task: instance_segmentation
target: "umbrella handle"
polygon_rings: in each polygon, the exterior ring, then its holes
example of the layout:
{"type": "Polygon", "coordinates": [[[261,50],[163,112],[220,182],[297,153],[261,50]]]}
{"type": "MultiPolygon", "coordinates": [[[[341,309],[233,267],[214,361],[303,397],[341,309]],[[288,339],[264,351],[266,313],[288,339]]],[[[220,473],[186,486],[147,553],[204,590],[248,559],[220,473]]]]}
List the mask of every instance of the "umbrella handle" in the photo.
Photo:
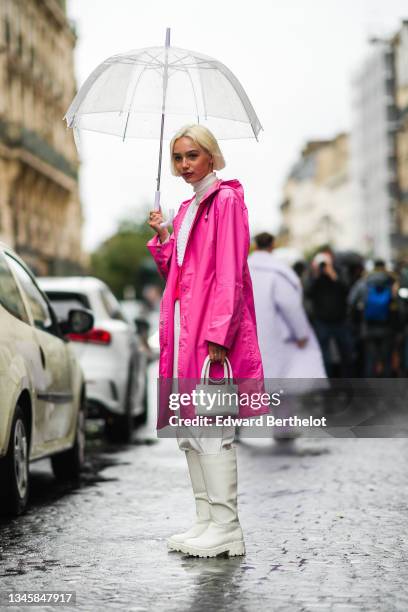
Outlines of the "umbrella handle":
{"type": "Polygon", "coordinates": [[[154,204],[153,210],[158,211],[160,210],[160,203],[161,193],[160,191],[156,191],[155,193],[154,204]]]}
{"type": "Polygon", "coordinates": [[[174,209],[169,209],[169,216],[168,220],[161,223],[160,226],[161,227],[167,227],[172,224],[175,214],[175,213],[174,209]]]}
{"type": "MultiPolygon", "coordinates": [[[[175,213],[174,209],[170,209],[169,212],[169,219],[163,222],[159,225],[162,228],[167,227],[172,224],[173,218],[174,220],[175,213]]],[[[161,209],[160,202],[161,192],[156,190],[155,194],[154,205],[153,210],[160,211],[161,209]]]]}

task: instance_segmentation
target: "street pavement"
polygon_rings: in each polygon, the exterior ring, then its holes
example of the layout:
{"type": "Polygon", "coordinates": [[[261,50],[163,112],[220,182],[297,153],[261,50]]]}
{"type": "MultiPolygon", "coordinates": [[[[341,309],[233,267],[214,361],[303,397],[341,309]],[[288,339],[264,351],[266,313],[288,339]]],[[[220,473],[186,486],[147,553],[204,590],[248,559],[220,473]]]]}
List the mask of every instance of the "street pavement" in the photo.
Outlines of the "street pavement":
{"type": "MultiPolygon", "coordinates": [[[[120,447],[110,446],[100,438],[89,439],[87,469],[79,489],[55,483],[46,460],[33,465],[33,490],[30,508],[24,516],[0,523],[0,591],[76,591],[76,609],[88,612],[105,610],[187,612],[254,612],[260,609],[281,612],[391,612],[408,610],[407,564],[408,444],[407,439],[300,439],[286,452],[269,439],[248,440],[238,445],[240,519],[244,530],[247,552],[244,558],[197,559],[166,550],[166,537],[191,525],[194,510],[184,455],[172,439],[156,441],[152,420],[146,427],[138,431],[131,445],[120,447]]],[[[60,610],[61,606],[35,607],[36,610],[60,610]]]]}

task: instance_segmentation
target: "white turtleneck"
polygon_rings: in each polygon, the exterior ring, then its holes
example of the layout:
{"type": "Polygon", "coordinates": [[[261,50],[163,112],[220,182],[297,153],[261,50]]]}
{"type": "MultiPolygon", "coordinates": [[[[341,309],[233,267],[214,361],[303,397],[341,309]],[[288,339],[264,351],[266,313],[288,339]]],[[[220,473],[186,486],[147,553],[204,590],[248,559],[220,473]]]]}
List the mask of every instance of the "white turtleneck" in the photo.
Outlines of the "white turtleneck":
{"type": "Polygon", "coordinates": [[[177,238],[177,262],[180,267],[182,265],[187,244],[190,230],[199,206],[200,202],[205,194],[217,180],[217,175],[213,172],[211,172],[198,182],[192,183],[195,194],[194,198],[189,205],[189,207],[183,219],[177,238]]]}
{"type": "Polygon", "coordinates": [[[217,178],[216,174],[212,171],[199,181],[195,183],[192,183],[193,189],[199,204],[202,198],[212,185],[216,182],[217,178]]]}

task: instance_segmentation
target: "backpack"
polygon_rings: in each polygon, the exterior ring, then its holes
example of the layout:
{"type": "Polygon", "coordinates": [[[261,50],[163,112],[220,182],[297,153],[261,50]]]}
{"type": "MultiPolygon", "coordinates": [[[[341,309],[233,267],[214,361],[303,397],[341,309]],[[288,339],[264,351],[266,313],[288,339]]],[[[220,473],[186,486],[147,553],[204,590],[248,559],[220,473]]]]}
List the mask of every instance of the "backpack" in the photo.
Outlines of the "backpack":
{"type": "Polygon", "coordinates": [[[384,284],[368,284],[364,310],[364,317],[367,322],[375,322],[384,323],[388,321],[390,313],[390,306],[392,299],[392,292],[390,287],[384,284]]]}

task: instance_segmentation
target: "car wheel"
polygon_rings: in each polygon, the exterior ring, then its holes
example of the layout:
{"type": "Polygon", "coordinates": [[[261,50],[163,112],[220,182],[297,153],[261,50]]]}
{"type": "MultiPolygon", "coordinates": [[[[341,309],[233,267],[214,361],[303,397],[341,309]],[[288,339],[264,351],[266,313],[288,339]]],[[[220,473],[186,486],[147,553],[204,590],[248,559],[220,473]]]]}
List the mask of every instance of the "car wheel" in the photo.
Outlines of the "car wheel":
{"type": "Polygon", "coordinates": [[[133,429],[132,404],[132,400],[134,380],[134,366],[132,364],[129,370],[129,375],[128,379],[125,403],[125,414],[121,415],[109,414],[106,419],[105,426],[105,434],[109,441],[117,443],[128,443],[131,441],[133,429]]]}
{"type": "Polygon", "coordinates": [[[22,513],[26,509],[29,493],[29,441],[26,421],[22,409],[17,404],[11,429],[9,444],[6,456],[0,460],[0,513],[3,514],[16,516],[22,513]]]}
{"type": "Polygon", "coordinates": [[[51,464],[53,472],[56,478],[61,481],[75,481],[79,480],[81,472],[83,468],[85,459],[85,420],[86,416],[85,403],[83,399],[78,414],[76,431],[74,444],[72,448],[57,454],[51,457],[51,464]]]}

